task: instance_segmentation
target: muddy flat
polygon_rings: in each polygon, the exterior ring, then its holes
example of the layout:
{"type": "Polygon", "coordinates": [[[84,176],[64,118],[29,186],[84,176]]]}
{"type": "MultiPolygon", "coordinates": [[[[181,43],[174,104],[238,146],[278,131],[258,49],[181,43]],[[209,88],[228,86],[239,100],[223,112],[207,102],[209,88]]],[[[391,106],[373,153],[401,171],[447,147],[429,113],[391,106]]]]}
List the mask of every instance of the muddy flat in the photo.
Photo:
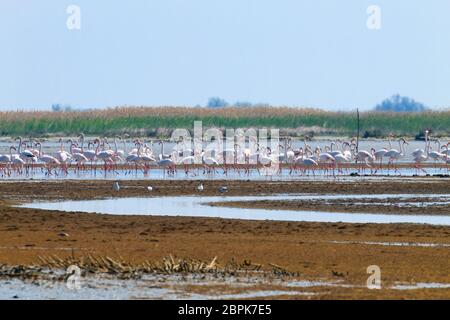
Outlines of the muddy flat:
{"type": "MultiPolygon", "coordinates": [[[[170,181],[141,180],[137,181],[122,181],[119,193],[113,190],[111,181],[48,181],[0,182],[0,264],[29,266],[39,264],[39,256],[56,256],[63,258],[75,255],[79,258],[90,255],[120,258],[136,265],[148,260],[158,261],[169,255],[211,261],[215,256],[220,263],[231,261],[248,261],[266,266],[273,264],[298,274],[302,279],[309,280],[339,281],[349,286],[321,286],[311,289],[315,294],[311,296],[278,294],[279,298],[319,299],[338,298],[450,298],[450,288],[402,290],[389,289],[397,285],[422,283],[450,284],[450,227],[414,224],[376,224],[252,221],[214,218],[164,217],[164,212],[159,216],[125,216],[75,212],[71,213],[13,207],[15,205],[33,201],[99,199],[120,197],[198,195],[198,181],[170,181]],[[370,264],[381,267],[382,290],[370,290],[366,288],[367,268],[370,264]],[[147,186],[152,186],[153,190],[150,194],[147,186]]],[[[335,181],[323,182],[257,182],[235,181],[206,181],[201,195],[219,195],[221,186],[228,186],[227,195],[252,195],[290,193],[335,194],[423,194],[450,194],[450,180],[436,178],[401,179],[379,181],[362,179],[356,183],[335,181]]],[[[271,206],[270,202],[256,205],[271,206]]],[[[194,289],[201,293],[201,286],[194,289]]],[[[278,288],[273,284],[270,290],[278,288]]]]}

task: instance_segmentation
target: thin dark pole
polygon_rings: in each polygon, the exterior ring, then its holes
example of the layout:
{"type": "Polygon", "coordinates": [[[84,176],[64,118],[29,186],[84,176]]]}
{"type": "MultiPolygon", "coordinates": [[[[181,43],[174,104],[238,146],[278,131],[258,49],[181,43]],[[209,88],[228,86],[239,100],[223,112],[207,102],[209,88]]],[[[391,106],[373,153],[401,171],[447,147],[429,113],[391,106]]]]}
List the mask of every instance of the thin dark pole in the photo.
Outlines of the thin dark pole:
{"type": "Polygon", "coordinates": [[[360,120],[359,109],[357,109],[357,140],[356,149],[356,153],[358,153],[359,149],[359,144],[360,128],[360,120]]]}

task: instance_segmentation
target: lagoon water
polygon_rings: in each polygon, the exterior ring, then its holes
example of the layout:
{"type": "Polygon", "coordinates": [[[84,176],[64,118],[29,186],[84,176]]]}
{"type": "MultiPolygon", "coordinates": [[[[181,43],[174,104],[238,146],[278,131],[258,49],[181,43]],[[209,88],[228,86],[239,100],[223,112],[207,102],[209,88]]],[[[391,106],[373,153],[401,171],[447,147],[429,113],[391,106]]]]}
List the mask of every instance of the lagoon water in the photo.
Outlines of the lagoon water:
{"type": "Polygon", "coordinates": [[[409,198],[435,198],[448,203],[450,195],[420,194],[405,194],[403,195],[310,195],[277,195],[273,196],[209,197],[193,196],[171,197],[155,197],[121,198],[98,200],[51,202],[38,202],[21,205],[25,207],[30,208],[76,212],[91,212],[103,214],[122,215],[145,215],[168,216],[209,217],[232,219],[290,221],[325,222],[368,223],[408,223],[442,225],[450,225],[450,211],[448,216],[426,215],[426,208],[423,215],[385,214],[353,213],[346,213],[311,211],[278,210],[219,207],[207,205],[214,202],[231,201],[283,200],[301,200],[320,199],[325,201],[335,199],[377,199],[400,198],[405,202],[409,198]]]}

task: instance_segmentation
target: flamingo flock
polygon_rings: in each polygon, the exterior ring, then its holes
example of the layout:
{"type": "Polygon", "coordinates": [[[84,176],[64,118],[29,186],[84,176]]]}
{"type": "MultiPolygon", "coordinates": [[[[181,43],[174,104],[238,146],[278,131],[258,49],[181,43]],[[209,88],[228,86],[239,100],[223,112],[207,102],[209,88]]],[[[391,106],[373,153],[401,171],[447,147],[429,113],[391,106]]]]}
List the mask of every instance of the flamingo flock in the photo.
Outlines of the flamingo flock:
{"type": "Polygon", "coordinates": [[[261,145],[255,140],[252,148],[235,143],[233,148],[222,149],[219,141],[196,152],[180,138],[170,152],[165,151],[165,142],[161,140],[146,142],[140,139],[134,139],[132,150],[127,150],[127,143],[123,137],[115,137],[112,141],[107,138],[95,138],[87,141],[82,133],[76,140],[60,138],[58,151],[46,154],[43,142],[32,139],[25,140],[20,137],[15,138],[15,144],[10,146],[8,154],[0,154],[0,171],[3,178],[13,175],[28,175],[40,169],[48,176],[68,175],[70,170],[78,172],[102,170],[106,172],[117,172],[125,167],[125,173],[140,172],[147,174],[154,168],[162,169],[164,174],[173,175],[182,168],[186,175],[215,174],[221,169],[225,176],[231,171],[248,175],[253,170],[261,171],[277,163],[278,174],[286,167],[289,175],[315,175],[319,170],[326,176],[334,176],[347,173],[352,165],[362,174],[368,170],[374,175],[386,165],[388,172],[400,173],[397,163],[407,155],[413,160],[412,165],[418,175],[420,172],[427,173],[423,163],[432,162],[436,168],[441,164],[450,165],[450,157],[449,144],[434,138],[426,130],[424,146],[408,153],[406,149],[408,141],[402,137],[395,139],[399,147],[393,146],[393,136],[389,136],[385,147],[377,149],[372,147],[367,150],[359,149],[355,138],[346,141],[338,139],[323,147],[313,146],[306,140],[297,148],[292,147],[292,138],[282,138],[276,149],[261,145]]]}

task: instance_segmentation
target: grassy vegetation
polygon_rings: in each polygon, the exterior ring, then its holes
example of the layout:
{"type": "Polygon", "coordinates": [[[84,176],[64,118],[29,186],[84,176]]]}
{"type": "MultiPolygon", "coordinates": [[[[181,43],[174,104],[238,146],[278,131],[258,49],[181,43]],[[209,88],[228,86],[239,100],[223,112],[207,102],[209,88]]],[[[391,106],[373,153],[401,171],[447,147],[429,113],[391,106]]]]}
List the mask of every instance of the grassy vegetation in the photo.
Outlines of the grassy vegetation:
{"type": "MultiPolygon", "coordinates": [[[[127,133],[133,135],[160,135],[166,133],[175,128],[183,128],[192,129],[194,120],[202,120],[204,128],[213,127],[228,128],[269,127],[292,129],[291,132],[300,132],[313,131],[317,133],[351,135],[355,134],[357,126],[355,112],[329,112],[320,110],[308,109],[256,107],[252,108],[222,108],[218,109],[198,108],[170,107],[149,108],[143,107],[124,107],[82,112],[0,112],[0,134],[4,136],[25,135],[41,136],[74,135],[82,132],[89,135],[110,135],[127,133]]],[[[420,113],[397,113],[365,112],[361,113],[361,133],[375,131],[384,134],[393,133],[399,135],[413,136],[427,128],[432,130],[437,135],[450,135],[450,111],[420,113]]]]}

